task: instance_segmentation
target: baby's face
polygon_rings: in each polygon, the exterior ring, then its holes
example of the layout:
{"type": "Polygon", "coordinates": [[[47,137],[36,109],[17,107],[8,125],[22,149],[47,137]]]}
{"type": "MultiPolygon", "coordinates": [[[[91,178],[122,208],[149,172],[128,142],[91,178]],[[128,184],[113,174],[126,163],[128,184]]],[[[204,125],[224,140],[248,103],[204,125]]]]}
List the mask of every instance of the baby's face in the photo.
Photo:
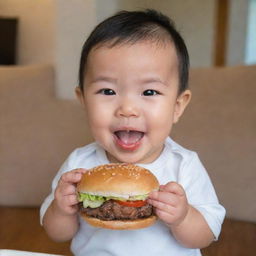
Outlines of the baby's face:
{"type": "Polygon", "coordinates": [[[126,44],[121,45],[110,48],[103,46],[95,49],[91,51],[88,58],[86,76],[85,74],[84,95],[77,90],[78,95],[85,107],[90,128],[95,139],[106,151],[110,162],[148,163],[154,161],[161,153],[163,149],[165,140],[171,130],[173,123],[177,122],[190,98],[190,92],[186,91],[178,96],[178,86],[179,80],[177,55],[174,47],[171,43],[164,45],[159,45],[149,42],[140,42],[132,45],[126,44]]]}

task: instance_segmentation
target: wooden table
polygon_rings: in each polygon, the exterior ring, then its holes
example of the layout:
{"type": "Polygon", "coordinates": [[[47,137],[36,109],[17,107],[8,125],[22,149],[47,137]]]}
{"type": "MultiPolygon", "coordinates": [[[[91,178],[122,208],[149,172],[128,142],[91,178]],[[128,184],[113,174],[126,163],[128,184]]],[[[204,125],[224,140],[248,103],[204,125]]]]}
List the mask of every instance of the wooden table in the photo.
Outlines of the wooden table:
{"type": "MultiPolygon", "coordinates": [[[[39,223],[39,208],[22,208],[0,207],[0,249],[10,249],[57,254],[68,255],[72,255],[69,249],[70,244],[69,242],[63,243],[57,243],[50,240],[39,223]]],[[[255,255],[256,249],[256,224],[247,222],[226,219],[224,223],[221,235],[219,241],[215,242],[210,246],[202,250],[202,254],[205,256],[251,256],[255,255]]]]}

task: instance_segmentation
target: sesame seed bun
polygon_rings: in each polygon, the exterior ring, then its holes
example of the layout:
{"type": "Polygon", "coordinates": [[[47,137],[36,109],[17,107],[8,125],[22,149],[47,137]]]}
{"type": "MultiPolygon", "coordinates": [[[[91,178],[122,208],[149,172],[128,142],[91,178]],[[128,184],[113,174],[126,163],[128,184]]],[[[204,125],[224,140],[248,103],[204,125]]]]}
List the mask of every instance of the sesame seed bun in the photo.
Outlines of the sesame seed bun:
{"type": "Polygon", "coordinates": [[[131,164],[108,164],[104,165],[101,165],[87,171],[83,176],[80,182],[77,187],[78,192],[87,193],[94,194],[92,195],[113,196],[128,197],[130,196],[143,195],[155,190],[158,190],[159,185],[158,181],[154,175],[148,170],[142,167],[131,164]]]}

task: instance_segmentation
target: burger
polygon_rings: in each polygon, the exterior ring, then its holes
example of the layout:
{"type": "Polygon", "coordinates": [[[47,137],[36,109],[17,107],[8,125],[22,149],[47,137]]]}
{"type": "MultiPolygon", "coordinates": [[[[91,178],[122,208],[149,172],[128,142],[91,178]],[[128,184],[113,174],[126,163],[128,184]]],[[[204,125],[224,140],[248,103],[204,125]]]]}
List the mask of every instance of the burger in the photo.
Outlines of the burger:
{"type": "Polygon", "coordinates": [[[81,215],[84,220],[92,226],[110,229],[136,229],[148,227],[156,221],[156,216],[154,215],[152,205],[148,204],[147,201],[148,194],[152,191],[158,190],[159,186],[158,180],[156,178],[149,170],[132,164],[107,164],[98,166],[84,173],[81,180],[77,186],[78,197],[81,215]]]}

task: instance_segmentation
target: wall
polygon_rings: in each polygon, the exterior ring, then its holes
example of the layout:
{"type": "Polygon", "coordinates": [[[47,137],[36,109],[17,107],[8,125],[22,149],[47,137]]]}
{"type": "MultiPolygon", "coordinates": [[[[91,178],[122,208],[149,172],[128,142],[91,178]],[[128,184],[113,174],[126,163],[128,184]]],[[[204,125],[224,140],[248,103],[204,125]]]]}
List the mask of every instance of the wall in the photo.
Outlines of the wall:
{"type": "Polygon", "coordinates": [[[245,55],[247,26],[248,8],[249,4],[248,0],[242,0],[244,1],[236,0],[231,0],[230,3],[229,23],[228,26],[229,26],[228,33],[228,38],[226,58],[226,65],[230,66],[237,65],[243,65],[245,62],[245,55]]]}
{"type": "Polygon", "coordinates": [[[246,42],[246,54],[245,52],[246,57],[245,59],[247,64],[256,64],[256,0],[250,0],[249,3],[249,7],[250,9],[248,13],[247,35],[246,42]]]}
{"type": "MultiPolygon", "coordinates": [[[[20,22],[18,42],[18,64],[53,63],[56,71],[56,93],[59,98],[74,98],[74,88],[77,84],[79,57],[83,42],[86,38],[94,26],[108,16],[122,9],[131,10],[149,8],[154,8],[160,10],[174,19],[187,44],[190,55],[192,67],[212,66],[213,62],[215,16],[216,0],[188,0],[184,1],[170,0],[58,0],[0,0],[0,15],[17,16],[20,18],[20,22]]],[[[242,64],[244,59],[244,48],[245,42],[247,6],[248,1],[230,0],[231,5],[230,30],[228,44],[228,52],[227,61],[228,65],[233,65],[242,64]]]]}
{"type": "Polygon", "coordinates": [[[210,0],[189,0],[185,1],[165,0],[156,1],[144,0],[123,0],[121,1],[115,0],[38,0],[6,0],[0,4],[0,14],[20,17],[18,60],[18,64],[30,64],[46,62],[50,62],[55,65],[56,75],[56,92],[58,97],[63,98],[74,98],[74,88],[77,84],[77,77],[79,57],[83,41],[87,36],[93,27],[100,21],[117,11],[122,9],[133,10],[137,8],[155,8],[162,11],[173,18],[176,22],[177,26],[187,43],[191,58],[191,66],[210,66],[212,62],[212,52],[214,13],[214,1],[210,0]],[[197,7],[200,5],[200,12],[197,7]]]}
{"type": "Polygon", "coordinates": [[[55,49],[55,6],[54,1],[50,0],[39,0],[35,1],[31,0],[0,0],[0,16],[17,17],[19,18],[18,36],[17,55],[17,63],[22,65],[25,64],[47,63],[51,63],[54,61],[55,49]]]}
{"type": "Polygon", "coordinates": [[[160,0],[156,1],[152,0],[124,0],[119,2],[119,8],[129,10],[149,8],[153,8],[161,11],[170,17],[174,20],[178,29],[184,38],[189,51],[191,62],[191,66],[196,67],[207,66],[211,66],[213,61],[214,32],[215,18],[215,1],[211,0],[188,0],[184,1],[168,0],[160,0]]]}
{"type": "Polygon", "coordinates": [[[74,89],[77,85],[78,79],[77,80],[78,75],[79,61],[81,50],[83,43],[97,22],[96,18],[96,1],[92,0],[57,0],[56,3],[56,48],[55,56],[56,78],[56,88],[57,96],[61,98],[75,98],[74,89]]]}

